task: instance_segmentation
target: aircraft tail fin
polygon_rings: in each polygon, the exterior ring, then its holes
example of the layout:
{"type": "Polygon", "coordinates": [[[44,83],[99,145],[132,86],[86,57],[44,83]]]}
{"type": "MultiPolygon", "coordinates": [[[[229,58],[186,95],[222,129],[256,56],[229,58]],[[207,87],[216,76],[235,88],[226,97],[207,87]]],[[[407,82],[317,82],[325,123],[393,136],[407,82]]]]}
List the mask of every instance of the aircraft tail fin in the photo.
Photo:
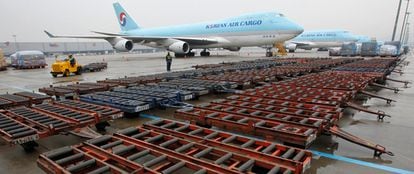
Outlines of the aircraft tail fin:
{"type": "Polygon", "coordinates": [[[138,29],[140,28],[127,12],[126,13],[125,9],[117,2],[113,4],[113,5],[115,12],[116,15],[121,29],[121,31],[126,31],[138,29]]]}

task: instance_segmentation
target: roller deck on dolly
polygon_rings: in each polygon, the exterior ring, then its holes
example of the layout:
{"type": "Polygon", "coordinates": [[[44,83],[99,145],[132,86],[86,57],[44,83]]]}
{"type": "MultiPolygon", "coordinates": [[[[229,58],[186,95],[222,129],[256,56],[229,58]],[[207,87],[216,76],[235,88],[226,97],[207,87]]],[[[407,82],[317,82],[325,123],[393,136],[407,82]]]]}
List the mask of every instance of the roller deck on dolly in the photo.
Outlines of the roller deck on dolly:
{"type": "MultiPolygon", "coordinates": [[[[103,172],[122,173],[140,172],[145,173],[265,173],[273,174],[288,173],[302,173],[309,167],[312,156],[311,152],[303,149],[286,146],[287,145],[309,147],[320,135],[335,135],[349,141],[373,150],[376,157],[384,153],[394,155],[384,147],[341,130],[336,124],[342,117],[343,107],[358,107],[351,105],[357,94],[361,94],[373,96],[375,94],[364,91],[367,87],[385,79],[387,74],[393,69],[395,59],[379,60],[347,59],[297,59],[254,61],[225,64],[208,68],[201,67],[199,72],[193,70],[131,78],[107,80],[103,83],[115,83],[126,87],[81,96],[82,100],[103,105],[121,106],[135,111],[137,106],[144,104],[151,108],[171,97],[181,101],[188,99],[191,93],[197,96],[196,91],[207,90],[206,94],[212,92],[217,83],[234,85],[243,81],[255,79],[255,84],[260,86],[250,90],[238,91],[236,95],[192,107],[176,110],[174,117],[191,122],[187,123],[163,119],[147,122],[143,126],[126,128],[111,135],[106,135],[89,140],[81,144],[54,150],[40,155],[38,165],[48,173],[99,173],[103,172]],[[265,139],[261,140],[239,134],[248,134],[265,139]],[[231,131],[235,133],[222,132],[216,129],[231,131]],[[190,91],[187,95],[177,91],[190,91]],[[149,84],[152,78],[156,83],[149,84]],[[272,83],[263,83],[263,81],[272,81],[272,83]],[[213,80],[200,80],[204,78],[213,80]],[[280,142],[286,145],[276,144],[280,142]]],[[[20,127],[31,134],[30,127],[20,127]]],[[[75,104],[65,103],[65,107],[75,104]]],[[[45,113],[45,107],[41,107],[41,111],[45,113]]],[[[379,117],[386,113],[377,113],[379,117]]]]}
{"type": "Polygon", "coordinates": [[[114,88],[113,91],[101,92],[90,94],[80,96],[80,100],[87,102],[98,104],[109,105],[116,108],[120,109],[127,113],[135,113],[158,107],[178,107],[187,106],[188,104],[183,102],[186,100],[190,100],[195,97],[194,93],[187,91],[181,90],[167,89],[163,90],[162,88],[153,87],[137,86],[138,87],[120,88],[114,88]]]}
{"type": "MultiPolygon", "coordinates": [[[[136,171],[150,171],[144,173],[198,173],[265,173],[272,174],[287,173],[303,173],[303,170],[310,164],[311,154],[309,151],[279,145],[264,141],[250,139],[243,137],[230,134],[201,128],[181,123],[175,122],[183,131],[195,129],[199,133],[185,132],[176,133],[169,131],[172,127],[162,126],[159,122],[156,124],[150,124],[146,127],[133,127],[118,131],[113,135],[106,135],[93,139],[87,141],[79,145],[57,149],[40,155],[38,165],[48,173],[86,173],[97,170],[106,171],[117,169],[121,172],[130,173],[136,171]],[[198,137],[203,130],[209,138],[203,141],[198,137]],[[235,142],[245,142],[243,146],[234,145],[235,142]],[[165,127],[165,129],[158,127],[160,126],[165,127]],[[247,152],[250,156],[245,156],[247,152]],[[114,169],[110,168],[111,165],[114,169]]],[[[163,120],[166,124],[171,126],[171,121],[167,120],[163,120]]]]}
{"type": "Polygon", "coordinates": [[[217,112],[205,110],[200,110],[196,108],[189,108],[187,109],[183,109],[177,110],[174,116],[181,119],[188,120],[192,121],[197,124],[209,127],[212,126],[221,128],[230,131],[234,131],[260,136],[268,140],[279,141],[303,147],[308,147],[316,139],[317,129],[311,128],[273,121],[268,121],[261,119],[253,118],[235,114],[230,114],[222,112],[217,112]]]}
{"type": "Polygon", "coordinates": [[[116,85],[108,83],[74,83],[76,84],[71,84],[64,86],[51,86],[38,89],[40,90],[38,91],[46,94],[50,96],[54,96],[57,98],[63,97],[64,98],[73,98],[83,94],[87,94],[100,91],[107,91],[111,89],[116,86],[116,85]]]}
{"type": "Polygon", "coordinates": [[[61,101],[57,102],[45,103],[28,107],[24,106],[16,107],[1,111],[0,136],[12,145],[16,145],[18,144],[22,145],[24,149],[29,151],[37,146],[36,140],[50,136],[61,134],[66,134],[71,131],[78,131],[82,128],[91,125],[95,125],[99,128],[104,129],[106,125],[100,125],[106,121],[122,117],[122,112],[116,109],[103,106],[94,105],[77,101],[61,101]]]}
{"type": "Polygon", "coordinates": [[[30,106],[34,104],[40,104],[45,101],[51,100],[51,97],[44,95],[28,92],[18,92],[20,93],[8,94],[4,94],[0,95],[0,109],[5,109],[18,106],[30,106]]]}
{"type": "Polygon", "coordinates": [[[150,122],[144,124],[142,127],[166,134],[185,139],[195,142],[199,142],[209,146],[220,148],[235,153],[245,154],[252,158],[261,159],[278,164],[284,165],[293,169],[304,172],[310,165],[312,153],[308,151],[261,140],[254,139],[220,131],[205,128],[190,124],[164,119],[150,122]]]}
{"type": "MultiPolygon", "coordinates": [[[[175,114],[176,118],[193,121],[193,122],[207,127],[214,126],[227,130],[248,133],[268,139],[277,140],[281,142],[304,147],[310,146],[317,136],[324,132],[339,136],[347,140],[374,150],[376,156],[386,153],[392,156],[392,153],[388,151],[383,147],[352,135],[343,131],[336,126],[337,121],[341,118],[342,107],[348,107],[373,114],[377,115],[380,121],[384,119],[388,115],[380,111],[372,111],[350,102],[359,93],[367,95],[368,93],[363,91],[367,86],[383,79],[395,60],[391,59],[384,61],[371,60],[374,62],[380,62],[377,68],[369,67],[366,71],[362,72],[342,71],[344,68],[339,67],[340,71],[330,71],[306,75],[288,80],[266,84],[255,88],[242,91],[237,91],[238,95],[230,97],[225,100],[217,100],[206,104],[202,104],[190,109],[185,109],[177,110],[175,114]],[[371,72],[372,68],[376,72],[371,72]]],[[[360,61],[367,65],[366,60],[358,59],[359,61],[350,64],[363,67],[357,63],[360,61]]],[[[347,63],[344,67],[352,67],[347,63]]]]}

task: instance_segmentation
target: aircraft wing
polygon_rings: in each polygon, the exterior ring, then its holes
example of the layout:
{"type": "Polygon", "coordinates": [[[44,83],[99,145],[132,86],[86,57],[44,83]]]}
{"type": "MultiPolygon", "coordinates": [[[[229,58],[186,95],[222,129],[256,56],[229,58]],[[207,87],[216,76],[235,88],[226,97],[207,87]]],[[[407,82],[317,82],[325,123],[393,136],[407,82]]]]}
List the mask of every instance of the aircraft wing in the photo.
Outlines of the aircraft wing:
{"type": "Polygon", "coordinates": [[[73,38],[88,39],[105,39],[114,38],[114,36],[95,36],[97,35],[93,36],[84,36],[68,35],[62,36],[54,35],[49,32],[45,30],[43,31],[51,38],[73,38]]]}
{"type": "Polygon", "coordinates": [[[71,38],[92,39],[105,39],[105,40],[117,37],[125,38],[126,39],[131,40],[135,43],[144,42],[156,42],[168,39],[173,39],[180,40],[186,42],[191,45],[205,45],[217,43],[218,41],[214,39],[207,38],[189,37],[178,37],[148,36],[133,36],[120,34],[112,33],[98,32],[94,31],[94,33],[101,34],[102,36],[95,35],[93,36],[57,36],[52,34],[45,30],[44,32],[51,38],[71,38]]]}

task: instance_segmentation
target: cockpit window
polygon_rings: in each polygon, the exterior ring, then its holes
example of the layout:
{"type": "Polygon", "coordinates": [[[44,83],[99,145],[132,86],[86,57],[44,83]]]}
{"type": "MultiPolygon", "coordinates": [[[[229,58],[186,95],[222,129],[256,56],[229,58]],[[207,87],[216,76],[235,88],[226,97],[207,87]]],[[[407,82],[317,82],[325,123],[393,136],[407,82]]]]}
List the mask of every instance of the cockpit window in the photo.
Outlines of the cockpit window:
{"type": "Polygon", "coordinates": [[[280,14],[279,13],[280,17],[285,17],[285,15],[281,13],[280,14]]]}

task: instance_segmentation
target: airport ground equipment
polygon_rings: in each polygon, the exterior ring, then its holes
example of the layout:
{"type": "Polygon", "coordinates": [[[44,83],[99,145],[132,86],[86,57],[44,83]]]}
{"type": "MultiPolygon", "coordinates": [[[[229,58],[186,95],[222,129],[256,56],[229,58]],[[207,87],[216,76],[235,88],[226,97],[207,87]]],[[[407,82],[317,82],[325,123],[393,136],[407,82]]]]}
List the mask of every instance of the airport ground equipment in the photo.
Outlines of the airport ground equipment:
{"type": "Polygon", "coordinates": [[[398,56],[398,51],[396,46],[392,45],[382,45],[379,50],[379,54],[378,55],[382,57],[394,57],[398,56]]]}
{"type": "Polygon", "coordinates": [[[375,41],[371,41],[369,42],[363,42],[361,46],[361,56],[364,57],[374,57],[378,55],[378,51],[379,47],[378,43],[375,41]]]}
{"type": "Polygon", "coordinates": [[[56,61],[52,64],[51,71],[52,72],[50,72],[53,77],[58,77],[56,76],[61,75],[64,77],[70,76],[72,74],[80,75],[83,71],[82,65],[79,64],[78,61],[75,60],[74,64],[72,65],[68,58],[63,60],[54,60],[56,61]]]}
{"type": "Polygon", "coordinates": [[[347,57],[353,57],[358,55],[357,51],[358,47],[357,49],[357,44],[355,43],[344,43],[341,48],[340,51],[340,56],[347,57]]]}
{"type": "Polygon", "coordinates": [[[45,60],[45,56],[43,52],[39,51],[19,51],[10,56],[11,64],[11,66],[17,69],[28,69],[45,68],[47,65],[45,60]]]}
{"type": "Polygon", "coordinates": [[[100,83],[111,84],[118,86],[131,86],[140,85],[148,83],[154,83],[159,82],[163,80],[162,77],[157,76],[153,76],[148,75],[148,76],[129,77],[126,76],[122,78],[112,79],[107,79],[99,81],[96,82],[100,83]]]}
{"type": "Polygon", "coordinates": [[[202,96],[211,93],[218,93],[222,92],[226,90],[230,90],[234,89],[238,86],[237,84],[233,82],[217,81],[213,80],[191,79],[174,79],[176,80],[171,80],[167,82],[161,82],[154,85],[159,86],[163,88],[178,89],[183,90],[190,91],[194,93],[196,97],[202,96]]]}
{"type": "Polygon", "coordinates": [[[82,67],[83,73],[92,72],[94,72],[101,71],[107,68],[108,66],[109,65],[105,62],[95,62],[97,63],[93,63],[87,64],[82,67]]]}
{"type": "Polygon", "coordinates": [[[5,109],[18,106],[30,106],[34,104],[40,104],[43,102],[52,99],[48,96],[30,92],[17,92],[19,93],[9,94],[1,94],[0,97],[0,109],[5,109]]]}
{"type": "Polygon", "coordinates": [[[300,126],[262,119],[254,118],[246,116],[226,113],[224,112],[218,112],[193,108],[189,108],[187,109],[183,109],[177,110],[174,116],[179,119],[188,120],[203,126],[212,126],[216,127],[221,128],[228,131],[235,131],[252,135],[259,136],[268,140],[281,142],[286,143],[294,144],[301,147],[309,147],[314,141],[316,139],[317,133],[316,129],[303,126],[300,126]]]}
{"type": "Polygon", "coordinates": [[[119,118],[123,116],[123,113],[119,110],[104,106],[95,105],[78,101],[65,100],[67,101],[62,101],[38,104],[31,107],[23,106],[15,107],[0,111],[0,136],[12,145],[20,145],[27,151],[33,150],[37,145],[36,140],[50,136],[61,134],[66,134],[72,131],[77,131],[82,128],[91,125],[95,125],[100,130],[104,130],[107,125],[107,121],[119,118]]]}
{"type": "Polygon", "coordinates": [[[374,155],[378,156],[384,153],[391,155],[393,154],[387,150],[382,146],[375,144],[346,132],[336,127],[336,123],[341,117],[343,108],[348,107],[361,111],[367,112],[377,116],[378,121],[383,121],[385,117],[391,117],[382,111],[373,111],[351,102],[358,95],[364,95],[385,100],[389,103],[395,100],[376,95],[376,94],[363,90],[369,86],[377,86],[394,68],[398,59],[369,59],[367,60],[357,59],[356,62],[345,64],[336,68],[332,71],[328,71],[317,73],[313,73],[277,82],[265,84],[256,88],[238,91],[237,95],[228,97],[227,99],[218,100],[205,104],[198,105],[193,108],[180,109],[176,111],[175,116],[177,118],[190,121],[206,127],[214,126],[225,130],[238,132],[262,137],[266,139],[307,147],[320,135],[325,132],[345,139],[352,142],[374,150],[374,155]]]}
{"type": "Polygon", "coordinates": [[[394,57],[400,56],[403,52],[403,48],[401,47],[403,47],[401,41],[388,41],[383,44],[385,45],[390,45],[395,46],[396,51],[395,54],[391,55],[394,57]]]}
{"type": "Polygon", "coordinates": [[[38,160],[38,166],[48,173],[87,173],[93,171],[108,171],[113,170],[112,167],[122,173],[140,172],[149,173],[229,173],[268,173],[272,174],[283,173],[302,173],[309,166],[312,154],[311,152],[264,141],[251,139],[227,133],[205,129],[195,126],[167,120],[162,120],[165,124],[155,124],[151,123],[144,127],[132,127],[121,130],[111,135],[106,135],[93,139],[87,141],[79,145],[57,149],[41,154],[38,160]],[[172,124],[179,125],[182,131],[173,132],[171,129],[172,124]],[[205,141],[201,141],[203,136],[208,137],[205,141]]]}
{"type": "Polygon", "coordinates": [[[101,92],[79,96],[81,100],[87,102],[91,102],[91,103],[107,105],[120,109],[125,112],[130,113],[135,113],[139,112],[153,108],[159,107],[163,108],[168,107],[176,107],[180,108],[185,107],[192,107],[184,101],[189,100],[194,99],[195,94],[189,91],[173,89],[151,86],[135,86],[137,87],[122,88],[115,88],[111,91],[101,92]]]}
{"type": "Polygon", "coordinates": [[[39,93],[40,92],[44,93],[50,96],[54,96],[57,98],[75,98],[79,96],[80,95],[87,94],[95,92],[103,91],[107,91],[110,90],[116,86],[118,86],[110,83],[91,83],[87,82],[83,83],[76,82],[71,84],[58,86],[54,86],[52,85],[48,87],[44,87],[39,89],[39,93]]]}
{"type": "Polygon", "coordinates": [[[331,48],[328,50],[329,54],[329,56],[340,56],[341,54],[340,55],[341,49],[342,48],[334,47],[336,48],[331,48]]]}
{"type": "MultiPolygon", "coordinates": [[[[206,145],[223,149],[229,151],[229,152],[245,154],[253,158],[266,160],[278,164],[282,164],[290,167],[296,171],[305,171],[310,165],[312,153],[308,151],[266,141],[233,134],[197,126],[195,125],[166,119],[162,119],[145,123],[143,126],[145,129],[149,129],[176,137],[196,142],[200,142],[206,145]]],[[[125,133],[129,129],[125,129],[125,133]]]]}
{"type": "Polygon", "coordinates": [[[346,63],[353,62],[359,59],[316,59],[314,60],[308,60],[298,63],[271,67],[258,69],[252,69],[240,71],[233,71],[221,73],[222,74],[209,75],[198,77],[198,79],[221,81],[232,82],[238,84],[238,89],[244,89],[253,87],[261,83],[266,82],[272,82],[282,80],[288,77],[293,77],[310,73],[326,69],[346,63]]]}

